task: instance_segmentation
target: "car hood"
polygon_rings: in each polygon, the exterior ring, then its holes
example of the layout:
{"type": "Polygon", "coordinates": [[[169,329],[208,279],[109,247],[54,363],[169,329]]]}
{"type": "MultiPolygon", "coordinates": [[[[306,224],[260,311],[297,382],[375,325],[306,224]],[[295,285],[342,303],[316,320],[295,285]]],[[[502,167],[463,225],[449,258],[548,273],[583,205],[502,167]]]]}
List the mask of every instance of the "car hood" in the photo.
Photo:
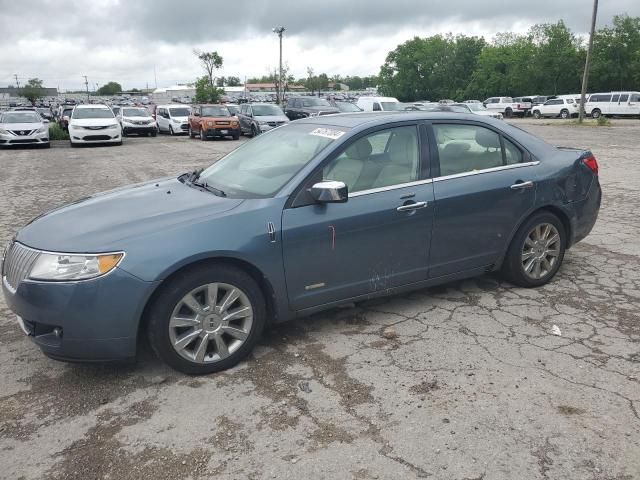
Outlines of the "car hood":
{"type": "Polygon", "coordinates": [[[227,199],[186,185],[176,179],[172,178],[129,186],[91,196],[46,213],[36,218],[18,232],[16,239],[27,246],[38,249],[62,252],[84,252],[93,253],[120,250],[127,239],[202,220],[232,209],[242,203],[242,199],[227,199]]]}
{"type": "Polygon", "coordinates": [[[265,116],[256,116],[255,118],[260,121],[269,122],[289,122],[289,118],[283,115],[267,115],[265,116]]]}
{"type": "Polygon", "coordinates": [[[114,118],[90,118],[86,119],[70,119],[70,124],[73,126],[80,126],[84,127],[89,126],[100,126],[111,125],[115,125],[119,122],[114,118]]]}
{"type": "Polygon", "coordinates": [[[305,110],[307,110],[315,112],[319,112],[340,113],[340,111],[337,107],[329,106],[312,106],[308,107],[304,107],[305,110]]]}
{"type": "Polygon", "coordinates": [[[171,118],[172,120],[176,120],[182,122],[187,122],[188,120],[188,116],[172,116],[171,118]]]}
{"type": "Polygon", "coordinates": [[[150,122],[154,119],[150,116],[128,116],[126,117],[122,117],[122,121],[128,122],[131,121],[145,121],[150,122]]]}
{"type": "Polygon", "coordinates": [[[1,129],[10,130],[25,130],[29,131],[38,129],[44,125],[43,123],[2,123],[0,126],[1,129]]]}

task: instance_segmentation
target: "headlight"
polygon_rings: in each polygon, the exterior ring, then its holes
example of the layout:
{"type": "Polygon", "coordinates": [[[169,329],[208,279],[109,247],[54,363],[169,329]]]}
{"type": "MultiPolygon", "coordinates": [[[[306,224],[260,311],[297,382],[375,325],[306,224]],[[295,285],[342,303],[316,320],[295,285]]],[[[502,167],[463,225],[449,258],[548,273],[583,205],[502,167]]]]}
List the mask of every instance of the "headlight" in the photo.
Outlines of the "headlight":
{"type": "Polygon", "coordinates": [[[9,132],[3,129],[0,129],[0,135],[9,135],[9,132]]]}
{"type": "Polygon", "coordinates": [[[263,126],[268,125],[268,122],[264,121],[258,121],[257,124],[263,126]]]}
{"type": "Polygon", "coordinates": [[[208,120],[207,125],[210,127],[214,126],[214,122],[210,121],[209,122],[208,120]]]}
{"type": "Polygon", "coordinates": [[[181,121],[176,119],[172,119],[172,122],[178,124],[182,123],[181,121]]]}
{"type": "Polygon", "coordinates": [[[57,281],[72,280],[70,281],[91,279],[106,274],[115,268],[124,256],[124,253],[114,253],[93,255],[54,253],[41,253],[35,262],[29,274],[29,278],[35,280],[57,281]]]}
{"type": "Polygon", "coordinates": [[[119,127],[119,125],[117,124],[113,124],[115,125],[111,125],[107,126],[107,129],[114,129],[119,127]]]}
{"type": "Polygon", "coordinates": [[[44,125],[38,129],[36,133],[43,133],[48,132],[49,129],[47,125],[44,125]]]}

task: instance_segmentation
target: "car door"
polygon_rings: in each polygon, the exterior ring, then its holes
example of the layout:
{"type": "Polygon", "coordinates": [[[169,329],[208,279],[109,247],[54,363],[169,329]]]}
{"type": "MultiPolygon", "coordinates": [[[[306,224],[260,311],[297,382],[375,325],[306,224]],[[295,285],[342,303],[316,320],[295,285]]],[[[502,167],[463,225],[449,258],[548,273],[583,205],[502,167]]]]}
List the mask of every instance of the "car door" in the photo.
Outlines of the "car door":
{"type": "Polygon", "coordinates": [[[158,125],[159,130],[162,131],[166,131],[167,129],[167,124],[165,116],[166,114],[166,109],[164,108],[158,108],[156,117],[158,125]]]}
{"type": "Polygon", "coordinates": [[[640,94],[636,93],[629,93],[629,100],[626,106],[627,111],[627,115],[640,115],[640,94]]]}
{"type": "Polygon", "coordinates": [[[433,188],[431,180],[425,179],[426,165],[426,131],[416,123],[406,123],[390,128],[382,128],[359,136],[333,155],[305,182],[292,207],[284,210],[282,218],[283,254],[289,302],[292,309],[299,310],[386,291],[390,288],[427,279],[427,263],[433,217],[433,188]],[[307,189],[321,180],[344,182],[350,190],[348,202],[319,204],[304,200],[307,189]]]}
{"type": "Polygon", "coordinates": [[[463,122],[434,123],[431,130],[433,150],[432,157],[438,158],[433,181],[436,207],[430,257],[429,277],[435,278],[483,268],[494,264],[506,250],[509,241],[518,223],[530,212],[534,205],[536,188],[535,162],[523,148],[494,130],[482,125],[463,122]]]}
{"type": "Polygon", "coordinates": [[[628,93],[621,93],[618,102],[616,106],[616,110],[619,115],[632,115],[633,113],[630,104],[629,99],[630,97],[628,93]]]}
{"type": "Polygon", "coordinates": [[[241,130],[243,133],[248,132],[247,125],[247,119],[246,115],[247,109],[247,104],[242,104],[240,107],[240,112],[239,110],[238,118],[241,130]]]}

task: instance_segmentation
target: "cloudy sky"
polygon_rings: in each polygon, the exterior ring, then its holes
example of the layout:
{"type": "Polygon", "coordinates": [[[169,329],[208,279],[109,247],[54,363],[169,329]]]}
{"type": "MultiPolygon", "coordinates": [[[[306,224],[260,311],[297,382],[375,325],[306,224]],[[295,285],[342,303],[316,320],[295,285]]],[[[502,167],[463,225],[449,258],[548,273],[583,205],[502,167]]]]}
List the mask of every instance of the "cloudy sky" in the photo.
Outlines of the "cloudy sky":
{"type": "MultiPolygon", "coordinates": [[[[285,25],[284,58],[297,78],[305,76],[308,65],[318,73],[349,75],[365,75],[377,73],[389,50],[416,35],[423,36],[449,32],[484,36],[489,40],[495,33],[507,31],[524,32],[535,23],[554,22],[561,18],[577,33],[584,33],[590,28],[591,0],[234,0],[230,1],[212,0],[0,0],[0,87],[15,83],[14,74],[23,82],[32,77],[42,78],[46,85],[64,90],[84,88],[82,75],[88,75],[91,88],[112,80],[120,82],[125,88],[159,86],[190,82],[202,73],[192,49],[217,50],[225,60],[220,75],[261,76],[278,64],[278,40],[271,30],[276,25],[285,25]]],[[[610,23],[613,15],[623,13],[640,17],[640,0],[600,0],[598,26],[610,23]]]]}

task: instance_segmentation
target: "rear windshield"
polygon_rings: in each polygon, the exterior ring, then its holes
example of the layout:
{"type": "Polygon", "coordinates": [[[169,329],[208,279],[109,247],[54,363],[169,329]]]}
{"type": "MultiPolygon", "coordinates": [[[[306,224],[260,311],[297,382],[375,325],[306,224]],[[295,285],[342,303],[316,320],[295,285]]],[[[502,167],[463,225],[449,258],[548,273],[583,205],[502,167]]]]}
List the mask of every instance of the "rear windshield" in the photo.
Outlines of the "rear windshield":
{"type": "Polygon", "coordinates": [[[385,111],[404,111],[406,107],[402,104],[398,102],[380,102],[380,103],[385,111]]]}
{"type": "Polygon", "coordinates": [[[326,106],[330,107],[331,106],[327,100],[319,98],[311,98],[307,99],[303,99],[303,107],[320,106],[326,106]]]}
{"type": "Polygon", "coordinates": [[[254,116],[282,116],[284,115],[282,111],[279,107],[272,105],[253,105],[252,107],[254,116]]]}
{"type": "Polygon", "coordinates": [[[106,108],[76,108],[73,112],[72,119],[80,119],[103,118],[114,118],[114,114],[110,109],[106,108]]]}

